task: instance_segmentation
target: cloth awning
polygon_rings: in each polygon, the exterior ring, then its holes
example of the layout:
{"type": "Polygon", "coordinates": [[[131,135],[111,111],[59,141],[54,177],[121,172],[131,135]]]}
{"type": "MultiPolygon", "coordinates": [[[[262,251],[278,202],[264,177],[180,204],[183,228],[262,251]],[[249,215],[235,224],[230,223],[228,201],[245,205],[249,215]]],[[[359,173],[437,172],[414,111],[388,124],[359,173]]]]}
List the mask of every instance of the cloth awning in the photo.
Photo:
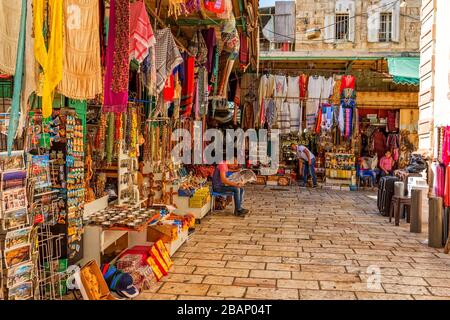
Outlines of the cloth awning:
{"type": "Polygon", "coordinates": [[[415,85],[419,85],[420,81],[419,73],[420,59],[419,57],[387,57],[388,64],[389,74],[393,76],[394,83],[400,84],[415,85]]]}

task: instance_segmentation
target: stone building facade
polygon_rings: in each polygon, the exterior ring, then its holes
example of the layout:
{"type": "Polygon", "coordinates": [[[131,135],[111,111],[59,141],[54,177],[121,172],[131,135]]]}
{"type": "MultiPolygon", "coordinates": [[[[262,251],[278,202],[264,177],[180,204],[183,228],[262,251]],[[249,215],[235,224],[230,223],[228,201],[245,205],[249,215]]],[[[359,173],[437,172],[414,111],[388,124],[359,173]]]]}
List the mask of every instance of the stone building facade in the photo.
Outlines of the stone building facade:
{"type": "Polygon", "coordinates": [[[340,51],[344,50],[355,53],[380,52],[386,53],[393,52],[418,52],[420,47],[419,40],[421,27],[420,18],[421,0],[408,0],[405,7],[401,7],[402,0],[302,0],[296,2],[296,51],[322,51],[326,50],[328,55],[333,50],[340,51]],[[320,38],[307,40],[307,31],[311,29],[321,29],[320,38]],[[335,33],[340,27],[344,31],[348,30],[347,36],[342,39],[338,39],[340,35],[335,33]],[[391,33],[391,37],[384,36],[386,32],[391,33]],[[341,27],[339,21],[343,21],[341,27]]]}

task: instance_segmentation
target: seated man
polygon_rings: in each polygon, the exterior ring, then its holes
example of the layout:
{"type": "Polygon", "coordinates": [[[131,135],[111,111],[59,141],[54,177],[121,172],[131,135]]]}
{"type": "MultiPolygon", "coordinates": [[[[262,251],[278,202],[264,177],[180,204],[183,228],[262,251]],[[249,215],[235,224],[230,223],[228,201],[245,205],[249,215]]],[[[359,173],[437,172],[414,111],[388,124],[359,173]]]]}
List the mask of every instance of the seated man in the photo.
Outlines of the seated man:
{"type": "Polygon", "coordinates": [[[221,193],[233,193],[235,208],[234,214],[237,216],[242,216],[249,212],[242,207],[243,196],[244,192],[243,185],[230,181],[227,177],[227,172],[229,171],[228,164],[232,165],[235,161],[229,161],[229,163],[223,161],[217,165],[213,174],[212,179],[213,191],[221,193]]]}
{"type": "Polygon", "coordinates": [[[385,156],[382,157],[379,163],[381,171],[381,176],[388,176],[388,175],[392,176],[393,174],[393,169],[395,162],[391,155],[391,153],[390,151],[386,151],[385,156]]]}
{"type": "Polygon", "coordinates": [[[361,157],[359,160],[359,171],[358,175],[361,177],[365,177],[367,176],[372,178],[372,187],[376,186],[377,174],[377,169],[372,169],[373,167],[372,163],[373,159],[365,157],[361,157]]]}

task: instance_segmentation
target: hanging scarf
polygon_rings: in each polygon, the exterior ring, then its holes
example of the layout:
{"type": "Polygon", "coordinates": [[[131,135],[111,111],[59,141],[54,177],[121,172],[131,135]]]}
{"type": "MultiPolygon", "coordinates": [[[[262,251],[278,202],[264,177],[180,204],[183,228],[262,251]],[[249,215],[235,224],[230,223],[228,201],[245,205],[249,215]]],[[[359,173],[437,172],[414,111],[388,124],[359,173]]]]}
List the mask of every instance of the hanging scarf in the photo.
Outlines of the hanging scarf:
{"type": "Polygon", "coordinates": [[[21,9],[23,5],[20,1],[0,0],[0,73],[5,73],[9,75],[14,75],[15,73],[20,25],[21,9]]]}
{"type": "Polygon", "coordinates": [[[111,0],[110,7],[110,14],[107,51],[106,56],[106,67],[104,91],[104,101],[103,112],[122,112],[126,110],[128,98],[129,64],[129,0],[111,0]]]}
{"type": "Polygon", "coordinates": [[[144,3],[141,1],[137,1],[130,5],[130,60],[135,59],[140,63],[148,56],[150,47],[155,45],[155,39],[153,31],[144,3]]]}
{"type": "Polygon", "coordinates": [[[32,4],[33,0],[27,0],[27,10],[25,40],[25,44],[24,67],[23,73],[24,77],[23,82],[23,86],[21,100],[21,107],[17,131],[17,138],[21,138],[23,133],[28,112],[29,108],[29,98],[32,93],[36,91],[36,85],[37,73],[35,60],[34,55],[34,48],[33,25],[32,4]]]}
{"type": "Polygon", "coordinates": [[[10,116],[10,120],[8,128],[7,147],[8,155],[11,155],[12,148],[17,127],[18,123],[19,110],[20,106],[21,92],[23,72],[23,62],[25,47],[25,31],[26,25],[27,5],[26,0],[22,0],[21,14],[20,21],[20,28],[18,44],[17,49],[16,65],[15,67],[16,75],[14,78],[14,88],[11,111],[10,116]]]}
{"type": "Polygon", "coordinates": [[[40,76],[42,88],[42,116],[46,118],[51,116],[52,112],[53,91],[61,80],[63,71],[63,49],[64,45],[63,36],[63,1],[57,0],[48,0],[49,6],[49,10],[51,13],[50,34],[50,38],[48,42],[48,48],[47,50],[43,32],[44,4],[45,0],[34,0],[34,21],[35,43],[35,55],[36,59],[42,67],[43,71],[40,76]]]}
{"type": "Polygon", "coordinates": [[[156,44],[157,42],[156,51],[156,69],[157,73],[156,86],[156,93],[159,94],[163,88],[167,78],[172,72],[176,66],[183,62],[181,55],[176,45],[175,41],[169,27],[164,29],[156,30],[156,44]]]}
{"type": "Polygon", "coordinates": [[[64,34],[65,39],[62,80],[58,88],[60,93],[67,97],[80,100],[89,99],[94,99],[97,94],[101,94],[103,89],[100,49],[100,38],[98,29],[99,23],[99,0],[64,0],[65,25],[64,34]],[[76,13],[80,17],[73,20],[79,21],[79,26],[72,21],[75,12],[70,8],[79,7],[76,13]]]}

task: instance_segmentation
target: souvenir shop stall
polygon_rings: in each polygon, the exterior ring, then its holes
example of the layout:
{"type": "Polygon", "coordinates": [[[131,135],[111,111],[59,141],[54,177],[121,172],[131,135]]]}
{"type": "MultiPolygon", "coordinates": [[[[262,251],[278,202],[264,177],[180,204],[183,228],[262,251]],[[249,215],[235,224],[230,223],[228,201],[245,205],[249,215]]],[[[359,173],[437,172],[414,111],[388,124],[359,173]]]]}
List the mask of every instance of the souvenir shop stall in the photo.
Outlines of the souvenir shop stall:
{"type": "Polygon", "coordinates": [[[257,68],[257,1],[214,1],[162,0],[158,1],[100,0],[24,0],[15,2],[0,0],[0,36],[8,41],[0,41],[0,156],[0,299],[60,299],[70,291],[81,292],[82,299],[115,299],[119,297],[134,297],[170,272],[171,257],[194,230],[196,221],[207,213],[210,207],[210,191],[207,181],[211,166],[186,166],[175,161],[170,151],[178,141],[171,132],[183,128],[193,133],[195,119],[205,131],[211,122],[227,124],[238,118],[240,77],[248,68],[257,68]]]}
{"type": "MultiPolygon", "coordinates": [[[[383,105],[382,92],[362,92],[359,98],[356,90],[358,79],[364,79],[360,72],[319,75],[298,74],[294,71],[277,72],[273,69],[264,69],[259,81],[259,88],[248,84],[249,91],[246,95],[250,96],[251,92],[258,91],[258,105],[243,104],[245,108],[255,113],[243,120],[243,127],[277,129],[281,132],[280,155],[281,164],[277,176],[288,176],[295,181],[297,172],[302,172],[290,147],[291,143],[302,144],[308,147],[316,157],[316,171],[318,178],[324,180],[326,186],[339,188],[343,185],[357,185],[358,169],[363,165],[363,169],[377,171],[378,162],[386,151],[390,151],[396,163],[396,169],[403,169],[409,164],[412,152],[417,148],[417,124],[418,110],[392,105],[392,101],[383,105]],[[248,118],[254,121],[249,123],[248,118]]],[[[385,93],[397,97],[399,94],[385,93]]],[[[275,179],[266,177],[265,181],[275,179]]],[[[317,74],[326,74],[318,70],[317,74]]],[[[259,178],[260,183],[265,179],[259,178]]]]}

